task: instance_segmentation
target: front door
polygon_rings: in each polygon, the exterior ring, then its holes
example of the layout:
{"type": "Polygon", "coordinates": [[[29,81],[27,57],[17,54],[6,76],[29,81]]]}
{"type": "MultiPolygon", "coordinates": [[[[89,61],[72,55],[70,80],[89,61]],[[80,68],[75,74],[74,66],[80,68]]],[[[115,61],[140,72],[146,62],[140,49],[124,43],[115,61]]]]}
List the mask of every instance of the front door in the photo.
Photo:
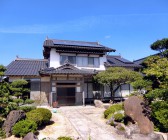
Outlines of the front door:
{"type": "Polygon", "coordinates": [[[57,100],[59,105],[74,105],[75,103],[75,89],[76,91],[75,85],[77,84],[73,83],[57,83],[57,100]]]}

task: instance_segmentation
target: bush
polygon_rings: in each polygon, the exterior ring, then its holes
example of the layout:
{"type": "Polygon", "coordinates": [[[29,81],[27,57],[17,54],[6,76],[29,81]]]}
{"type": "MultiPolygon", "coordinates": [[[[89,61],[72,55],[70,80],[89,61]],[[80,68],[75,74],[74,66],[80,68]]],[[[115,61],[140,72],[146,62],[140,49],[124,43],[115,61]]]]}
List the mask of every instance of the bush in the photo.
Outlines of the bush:
{"type": "Polygon", "coordinates": [[[34,103],[34,100],[28,99],[27,99],[23,102],[26,104],[30,104],[34,103]]]}
{"type": "Polygon", "coordinates": [[[29,111],[33,110],[37,108],[34,106],[21,106],[17,109],[19,110],[23,110],[25,112],[31,112],[29,111]]]}
{"type": "Polygon", "coordinates": [[[48,124],[49,123],[52,116],[52,112],[51,114],[50,110],[43,108],[38,108],[36,109],[31,111],[26,114],[27,119],[31,120],[35,122],[36,122],[37,125],[40,126],[43,124],[48,124]]]}
{"type": "Polygon", "coordinates": [[[2,138],[6,138],[5,132],[1,129],[3,128],[0,128],[0,140],[2,138]]]}
{"type": "Polygon", "coordinates": [[[110,123],[111,126],[115,126],[113,119],[110,123]]]}
{"type": "Polygon", "coordinates": [[[156,101],[152,103],[151,106],[152,111],[151,116],[153,122],[155,126],[155,130],[156,129],[163,132],[168,132],[168,102],[164,101],[156,101]]]}
{"type": "Polygon", "coordinates": [[[124,121],[124,114],[120,113],[116,113],[115,115],[114,113],[114,119],[116,122],[120,122],[124,121]]]}
{"type": "Polygon", "coordinates": [[[24,137],[27,133],[31,132],[35,132],[37,129],[37,125],[34,121],[28,120],[23,120],[18,122],[13,126],[12,130],[12,134],[13,134],[18,137],[24,137]]]}
{"type": "Polygon", "coordinates": [[[107,118],[110,114],[114,114],[114,112],[121,110],[123,110],[123,104],[115,104],[111,106],[106,110],[104,112],[104,117],[107,118]]]}
{"type": "Polygon", "coordinates": [[[60,136],[62,137],[58,137],[57,140],[72,140],[72,138],[70,137],[64,136],[60,136]]]}

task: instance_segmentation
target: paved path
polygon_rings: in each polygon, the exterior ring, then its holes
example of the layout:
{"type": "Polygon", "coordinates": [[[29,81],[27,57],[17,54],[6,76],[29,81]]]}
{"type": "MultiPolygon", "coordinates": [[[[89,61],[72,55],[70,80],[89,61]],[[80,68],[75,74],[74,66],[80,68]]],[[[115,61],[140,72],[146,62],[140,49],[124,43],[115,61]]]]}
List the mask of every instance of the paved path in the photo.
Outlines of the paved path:
{"type": "Polygon", "coordinates": [[[108,128],[106,124],[99,121],[100,117],[100,114],[101,116],[103,111],[102,109],[98,109],[93,107],[70,107],[72,108],[64,107],[60,108],[60,109],[62,112],[69,120],[79,134],[83,140],[89,140],[89,138],[92,140],[118,140],[118,138],[115,138],[111,131],[108,128]]]}

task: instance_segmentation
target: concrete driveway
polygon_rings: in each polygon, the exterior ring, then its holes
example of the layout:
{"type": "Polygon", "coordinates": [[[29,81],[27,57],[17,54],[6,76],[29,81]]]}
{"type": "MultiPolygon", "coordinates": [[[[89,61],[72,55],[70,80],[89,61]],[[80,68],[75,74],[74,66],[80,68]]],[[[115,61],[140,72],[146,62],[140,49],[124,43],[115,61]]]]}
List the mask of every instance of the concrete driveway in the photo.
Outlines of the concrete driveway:
{"type": "Polygon", "coordinates": [[[58,109],[62,112],[62,113],[69,121],[75,129],[79,135],[80,137],[80,139],[87,140],[125,140],[125,138],[116,134],[114,128],[106,124],[104,119],[103,116],[104,109],[96,108],[92,106],[84,106],[86,107],[80,106],[75,106],[71,107],[62,107],[58,109]]]}

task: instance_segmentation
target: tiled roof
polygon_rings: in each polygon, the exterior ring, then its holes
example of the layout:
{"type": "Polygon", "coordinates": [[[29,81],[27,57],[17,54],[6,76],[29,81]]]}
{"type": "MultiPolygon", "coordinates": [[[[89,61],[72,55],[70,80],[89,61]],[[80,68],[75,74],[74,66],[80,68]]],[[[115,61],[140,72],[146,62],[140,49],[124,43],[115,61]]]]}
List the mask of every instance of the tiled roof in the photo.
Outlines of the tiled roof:
{"type": "Polygon", "coordinates": [[[61,46],[59,45],[66,46],[71,46],[75,47],[73,46],[84,47],[88,47],[93,48],[91,47],[96,48],[105,48],[112,49],[110,48],[109,48],[103,45],[99,44],[99,42],[92,42],[80,41],[66,40],[51,39],[48,39],[44,41],[44,46],[59,46],[57,45],[61,46]]]}
{"type": "Polygon", "coordinates": [[[17,60],[13,61],[6,67],[8,69],[5,71],[5,75],[8,76],[38,76],[39,74],[40,69],[45,68],[47,68],[48,62],[48,60],[44,59],[15,59],[17,60]]]}
{"type": "Polygon", "coordinates": [[[50,48],[56,48],[57,53],[58,52],[75,53],[81,53],[94,54],[98,54],[102,55],[106,53],[107,52],[114,52],[115,50],[113,49],[102,45],[97,42],[91,42],[79,41],[63,40],[50,39],[46,39],[44,42],[43,46],[44,48],[43,54],[46,59],[47,57],[48,59],[49,55],[50,48]]]}
{"type": "Polygon", "coordinates": [[[79,69],[75,67],[69,63],[65,63],[65,64],[57,68],[46,68],[41,70],[40,73],[41,74],[45,75],[56,74],[68,74],[83,75],[89,75],[96,74],[96,71],[92,70],[85,70],[79,69]]]}
{"type": "Polygon", "coordinates": [[[136,64],[135,63],[125,59],[120,56],[116,56],[108,55],[107,58],[107,62],[105,62],[105,66],[108,67],[132,67],[136,68],[141,67],[140,65],[136,64]]]}
{"type": "Polygon", "coordinates": [[[155,54],[154,54],[140,59],[132,61],[136,64],[141,65],[145,59],[146,59],[151,56],[153,56],[162,55],[159,53],[155,54]]]}

